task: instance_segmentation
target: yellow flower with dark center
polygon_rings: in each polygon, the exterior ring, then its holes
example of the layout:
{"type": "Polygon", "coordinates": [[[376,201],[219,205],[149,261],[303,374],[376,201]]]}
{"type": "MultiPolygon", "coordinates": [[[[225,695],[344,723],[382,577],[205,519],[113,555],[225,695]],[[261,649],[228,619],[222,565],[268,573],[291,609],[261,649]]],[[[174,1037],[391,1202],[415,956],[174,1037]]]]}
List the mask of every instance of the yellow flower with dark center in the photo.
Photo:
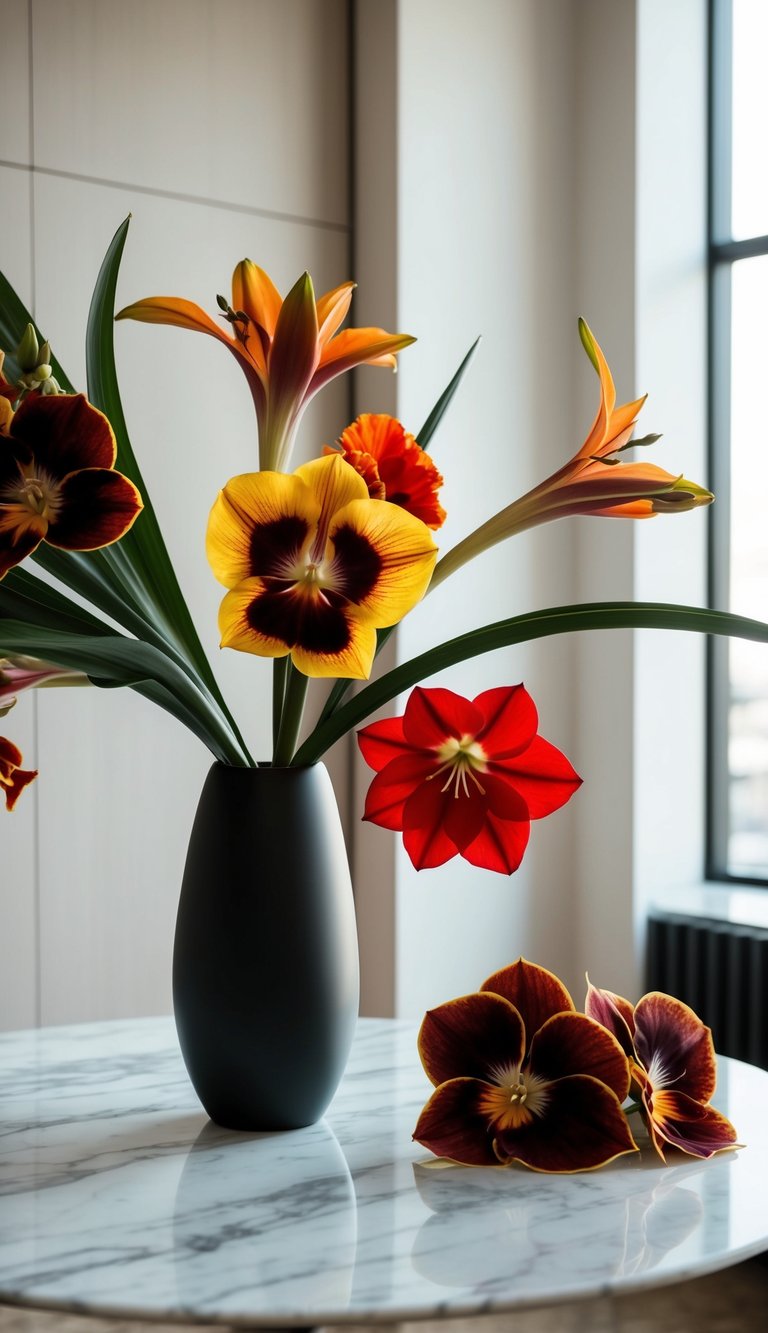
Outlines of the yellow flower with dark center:
{"type": "Polygon", "coordinates": [[[427,525],[397,506],[369,498],[365,482],[338,454],[309,462],[290,475],[274,472],[252,473],[233,478],[218,496],[209,519],[207,554],[216,578],[228,589],[218,617],[223,646],[275,658],[290,654],[295,667],[309,677],[367,678],[376,649],[376,629],[398,623],[425,593],[438,553],[427,525]]]}

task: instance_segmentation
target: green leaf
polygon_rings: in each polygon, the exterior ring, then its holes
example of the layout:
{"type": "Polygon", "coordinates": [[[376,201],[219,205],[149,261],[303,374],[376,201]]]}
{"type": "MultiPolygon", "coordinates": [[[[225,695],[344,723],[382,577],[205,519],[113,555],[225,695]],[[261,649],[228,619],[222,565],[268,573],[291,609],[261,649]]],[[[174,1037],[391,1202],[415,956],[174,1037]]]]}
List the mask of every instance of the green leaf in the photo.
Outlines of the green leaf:
{"type": "Polygon", "coordinates": [[[342,736],[400,693],[441,670],[492,650],[557,634],[586,630],[629,628],[650,628],[689,631],[742,638],[768,644],[768,623],[707,609],[668,604],[615,602],[578,605],[548,609],[500,621],[450,640],[400,665],[366,687],[314,731],[296,753],[293,762],[296,766],[314,763],[342,736]]]}
{"type": "MultiPolygon", "coordinates": [[[[6,353],[4,372],[6,378],[11,382],[17,382],[21,371],[14,353],[27,325],[32,323],[41,344],[47,340],[36,324],[4,274],[0,271],[0,346],[6,353]]],[[[70,393],[77,392],[53,354],[50,359],[54,375],[63,390],[70,393]]]]}
{"type": "Polygon", "coordinates": [[[420,431],[415,438],[422,449],[426,451],[428,446],[460,383],[476,351],[482,338],[478,337],[465,356],[455,374],[431,411],[420,431]]]}
{"type": "Polygon", "coordinates": [[[0,621],[0,643],[4,652],[31,655],[61,666],[83,671],[98,686],[130,686],[152,697],[196,734],[221,762],[242,766],[243,760],[221,715],[200,692],[185,671],[154,646],[112,632],[80,633],[4,617],[0,621]]]}

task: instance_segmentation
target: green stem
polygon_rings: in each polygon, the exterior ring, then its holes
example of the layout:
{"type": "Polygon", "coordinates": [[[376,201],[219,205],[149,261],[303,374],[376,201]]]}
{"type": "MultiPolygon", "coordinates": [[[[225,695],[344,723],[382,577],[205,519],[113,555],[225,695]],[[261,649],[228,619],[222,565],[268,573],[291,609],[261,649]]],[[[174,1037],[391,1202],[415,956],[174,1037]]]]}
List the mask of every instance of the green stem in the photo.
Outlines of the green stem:
{"type": "Polygon", "coordinates": [[[273,750],[277,748],[285,697],[287,672],[290,661],[290,656],[273,659],[273,687],[272,710],[273,738],[273,750]]]}
{"type": "Polygon", "coordinates": [[[295,753],[302,721],[309,679],[291,664],[287,670],[284,702],[278,738],[274,749],[273,767],[290,767],[295,753]]]}

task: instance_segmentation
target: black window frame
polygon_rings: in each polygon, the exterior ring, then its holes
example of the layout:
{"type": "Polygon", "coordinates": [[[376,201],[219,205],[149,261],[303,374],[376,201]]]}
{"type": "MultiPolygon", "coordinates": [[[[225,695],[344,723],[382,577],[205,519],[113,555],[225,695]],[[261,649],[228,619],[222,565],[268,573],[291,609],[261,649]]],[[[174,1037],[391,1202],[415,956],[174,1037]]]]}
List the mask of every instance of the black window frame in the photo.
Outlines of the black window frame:
{"type": "MultiPolygon", "coordinates": [[[[709,93],[707,247],[708,276],[708,451],[709,483],[718,500],[710,512],[708,567],[708,593],[710,606],[726,609],[729,601],[731,358],[731,278],[735,262],[768,255],[768,234],[735,241],[732,232],[732,104],[733,0],[709,0],[709,93]]],[[[728,870],[729,806],[728,734],[730,698],[727,639],[708,639],[707,681],[707,803],[705,867],[707,879],[768,888],[768,867],[764,876],[737,875],[728,870]]]]}

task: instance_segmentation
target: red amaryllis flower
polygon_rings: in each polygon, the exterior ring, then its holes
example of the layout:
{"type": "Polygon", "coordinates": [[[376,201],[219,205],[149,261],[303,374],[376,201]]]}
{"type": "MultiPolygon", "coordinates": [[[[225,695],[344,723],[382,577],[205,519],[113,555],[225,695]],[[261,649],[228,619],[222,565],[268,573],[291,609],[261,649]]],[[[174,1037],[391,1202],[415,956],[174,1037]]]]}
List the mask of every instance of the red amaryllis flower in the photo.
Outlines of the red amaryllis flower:
{"type": "Polygon", "coordinates": [[[419,1033],[419,1051],[426,1073],[436,1087],[416,1125],[413,1138],[436,1154],[466,1165],[508,1165],[517,1161],[537,1171],[563,1173],[593,1169],[637,1148],[620,1105],[629,1090],[628,1061],[616,1039],[590,1019],[575,1012],[570,994],[554,974],[521,959],[489,977],[478,992],[449,1002],[426,1014],[419,1033]]]}
{"type": "Polygon", "coordinates": [[[634,1008],[629,1001],[609,991],[598,989],[589,983],[585,1006],[586,1013],[615,1035],[630,1060],[633,1094],[639,1098],[651,1142],[663,1159],[665,1143],[696,1157],[709,1158],[717,1151],[738,1147],[735,1128],[726,1117],[709,1105],[716,1086],[716,1062],[711,1032],[688,1006],[677,999],[659,992],[647,993],[634,1008]]]}
{"type": "Polygon", "coordinates": [[[91,550],[109,545],[123,536],[143,508],[135,485],[114,469],[116,443],[108,420],[81,395],[44,396],[32,394],[13,412],[0,416],[0,578],[35,550],[42,540],[66,550],[91,550]]]}
{"type": "Polygon", "coordinates": [[[15,745],[4,737],[0,737],[0,794],[4,795],[7,810],[12,811],[23,789],[37,777],[37,771],[24,770],[20,767],[23,761],[22,753],[15,745]]]}
{"type": "Polygon", "coordinates": [[[510,875],[520,864],[528,841],[531,820],[544,817],[564,804],[582,782],[565,756],[537,733],[539,717],[532,699],[522,685],[487,690],[471,702],[447,689],[413,689],[403,716],[375,722],[358,733],[358,742],[366,762],[377,771],[367,794],[364,819],[402,833],[404,846],[417,870],[439,866],[458,854],[474,865],[510,875]]]}
{"type": "MultiPolygon", "coordinates": [[[[444,480],[431,458],[397,420],[385,414],[361,414],[340,436],[337,445],[346,460],[365,479],[371,498],[382,499],[401,506],[434,530],[441,527],[447,516],[436,495],[444,480]]],[[[333,453],[337,450],[325,446],[324,453],[333,453]]]]}

